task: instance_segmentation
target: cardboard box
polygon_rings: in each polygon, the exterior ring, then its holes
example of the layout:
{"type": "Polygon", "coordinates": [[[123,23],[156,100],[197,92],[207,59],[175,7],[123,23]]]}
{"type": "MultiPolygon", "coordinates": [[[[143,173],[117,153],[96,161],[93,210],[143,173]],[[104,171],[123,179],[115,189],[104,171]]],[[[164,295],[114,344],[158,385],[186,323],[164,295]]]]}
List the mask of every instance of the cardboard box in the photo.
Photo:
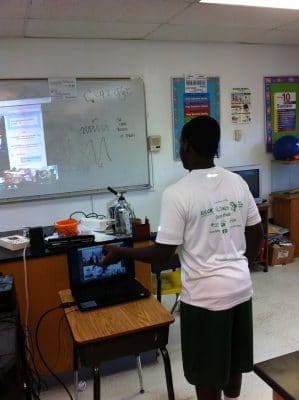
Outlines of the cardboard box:
{"type": "Polygon", "coordinates": [[[269,249],[269,264],[270,266],[287,264],[293,262],[295,246],[296,245],[292,242],[288,243],[284,243],[271,245],[269,249]]]}

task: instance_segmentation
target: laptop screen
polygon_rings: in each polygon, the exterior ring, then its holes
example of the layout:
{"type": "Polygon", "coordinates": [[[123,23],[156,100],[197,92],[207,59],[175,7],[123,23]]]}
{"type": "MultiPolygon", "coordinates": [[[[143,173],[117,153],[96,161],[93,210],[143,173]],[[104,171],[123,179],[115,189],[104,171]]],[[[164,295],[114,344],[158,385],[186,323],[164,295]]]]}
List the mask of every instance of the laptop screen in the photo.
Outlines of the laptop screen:
{"type": "MultiPolygon", "coordinates": [[[[102,282],[106,284],[111,281],[121,279],[134,277],[134,263],[128,260],[122,260],[115,264],[112,264],[108,266],[104,266],[101,261],[103,257],[103,245],[98,244],[93,246],[74,248],[69,251],[69,268],[71,284],[74,287],[83,286],[86,284],[99,284],[102,282]]],[[[129,246],[124,240],[119,242],[114,242],[113,245],[120,246],[129,246]]]]}

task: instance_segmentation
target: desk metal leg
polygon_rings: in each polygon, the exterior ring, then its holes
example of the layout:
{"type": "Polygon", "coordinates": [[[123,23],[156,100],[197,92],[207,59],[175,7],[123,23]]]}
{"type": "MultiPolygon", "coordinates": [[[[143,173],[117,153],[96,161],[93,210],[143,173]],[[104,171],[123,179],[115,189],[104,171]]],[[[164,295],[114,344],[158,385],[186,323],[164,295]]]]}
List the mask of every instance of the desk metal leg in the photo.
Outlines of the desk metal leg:
{"type": "Polygon", "coordinates": [[[141,362],[141,358],[140,354],[136,354],[136,363],[138,372],[140,387],[140,393],[144,393],[143,381],[142,370],[141,362]]]}
{"type": "Polygon", "coordinates": [[[77,348],[76,347],[74,343],[73,345],[73,361],[74,379],[74,400],[78,400],[78,374],[79,364],[77,348]]]}
{"type": "Polygon", "coordinates": [[[161,304],[161,273],[159,272],[156,273],[157,285],[157,299],[161,304]]]}
{"type": "Polygon", "coordinates": [[[93,367],[93,386],[94,396],[94,400],[100,400],[100,368],[98,367],[93,367]]]}
{"type": "Polygon", "coordinates": [[[78,370],[74,370],[74,400],[78,400],[78,370]]]}
{"type": "Polygon", "coordinates": [[[176,294],[176,299],[174,304],[170,312],[172,314],[173,314],[176,308],[180,301],[180,295],[176,294]]]}
{"type": "Polygon", "coordinates": [[[174,393],[173,382],[172,377],[171,366],[168,352],[166,348],[167,347],[161,347],[160,350],[163,357],[165,372],[167,387],[168,395],[168,399],[171,400],[175,400],[174,393]]]}

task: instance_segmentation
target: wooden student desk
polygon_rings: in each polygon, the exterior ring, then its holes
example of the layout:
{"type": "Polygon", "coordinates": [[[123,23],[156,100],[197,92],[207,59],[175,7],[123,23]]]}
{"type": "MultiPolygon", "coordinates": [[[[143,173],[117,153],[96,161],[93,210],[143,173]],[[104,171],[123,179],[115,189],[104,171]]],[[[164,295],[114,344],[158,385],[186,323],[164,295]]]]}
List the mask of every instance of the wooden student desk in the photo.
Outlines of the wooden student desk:
{"type": "MultiPolygon", "coordinates": [[[[68,265],[66,250],[61,250],[61,253],[48,253],[39,257],[31,257],[29,247],[27,250],[27,269],[29,300],[30,308],[28,323],[28,330],[31,334],[32,339],[30,346],[35,366],[38,372],[42,376],[47,376],[49,372],[40,359],[36,346],[35,331],[38,320],[44,312],[61,304],[58,292],[64,289],[70,288],[68,265]]],[[[67,322],[63,317],[64,313],[62,309],[58,309],[50,314],[44,319],[39,332],[39,339],[41,351],[45,359],[53,372],[58,374],[73,370],[73,342],[67,322]]],[[[25,272],[22,254],[24,250],[12,251],[0,247],[0,270],[4,275],[11,274],[14,276],[18,300],[20,308],[20,316],[22,324],[25,325],[26,321],[26,308],[27,300],[25,288],[25,272]]],[[[152,283],[151,268],[150,264],[137,261],[135,270],[136,279],[142,283],[146,288],[152,291],[152,283]]],[[[0,236],[4,236],[22,234],[21,230],[16,231],[0,232],[0,236]]],[[[151,241],[134,242],[134,246],[141,247],[151,244],[151,241]]],[[[45,233],[49,234],[54,231],[51,226],[49,232],[45,229],[45,233]]]]}
{"type": "Polygon", "coordinates": [[[270,386],[273,390],[273,400],[299,400],[299,351],[287,354],[271,359],[255,364],[254,368],[254,372],[270,386]]]}
{"type": "MultiPolygon", "coordinates": [[[[93,368],[94,382],[94,400],[100,400],[100,378],[98,366],[101,362],[110,360],[159,348],[163,357],[166,379],[168,395],[169,400],[174,400],[174,394],[170,361],[166,346],[168,342],[169,325],[174,322],[174,317],[152,296],[145,299],[84,312],[80,312],[76,306],[70,307],[64,309],[70,330],[73,338],[74,350],[74,370],[77,371],[79,360],[82,366],[93,368]]],[[[62,303],[74,301],[70,289],[58,292],[62,303]]]]}

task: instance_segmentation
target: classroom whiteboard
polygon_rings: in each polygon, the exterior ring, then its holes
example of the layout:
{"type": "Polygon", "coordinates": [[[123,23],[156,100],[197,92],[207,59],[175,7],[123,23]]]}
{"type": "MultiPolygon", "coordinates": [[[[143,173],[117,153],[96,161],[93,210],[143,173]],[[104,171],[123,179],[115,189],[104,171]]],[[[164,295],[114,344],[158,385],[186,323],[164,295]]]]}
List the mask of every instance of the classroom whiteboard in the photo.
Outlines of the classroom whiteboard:
{"type": "Polygon", "coordinates": [[[150,186],[149,166],[147,142],[146,115],[144,85],[141,79],[82,79],[74,80],[76,85],[75,96],[69,99],[50,96],[48,79],[34,79],[0,80],[0,202],[24,201],[42,198],[61,197],[98,193],[106,190],[107,186],[125,190],[146,188],[150,186]]]}

